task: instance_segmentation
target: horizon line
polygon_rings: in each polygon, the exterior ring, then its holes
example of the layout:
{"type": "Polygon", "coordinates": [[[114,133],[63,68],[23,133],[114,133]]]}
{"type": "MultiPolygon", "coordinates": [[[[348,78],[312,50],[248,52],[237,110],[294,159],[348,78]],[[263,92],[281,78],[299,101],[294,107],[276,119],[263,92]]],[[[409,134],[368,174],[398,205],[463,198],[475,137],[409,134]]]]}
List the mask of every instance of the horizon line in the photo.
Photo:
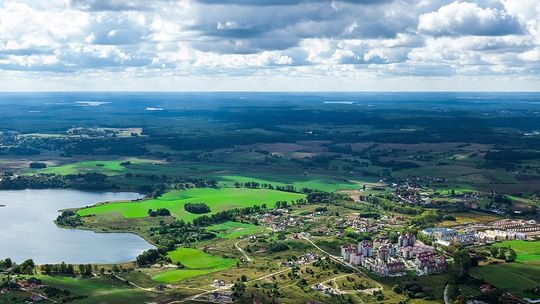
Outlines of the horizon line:
{"type": "Polygon", "coordinates": [[[533,91],[511,90],[383,90],[376,90],[372,91],[366,90],[338,90],[334,91],[328,90],[259,90],[183,90],[31,90],[29,91],[0,91],[0,94],[34,93],[540,93],[540,90],[533,91]]]}

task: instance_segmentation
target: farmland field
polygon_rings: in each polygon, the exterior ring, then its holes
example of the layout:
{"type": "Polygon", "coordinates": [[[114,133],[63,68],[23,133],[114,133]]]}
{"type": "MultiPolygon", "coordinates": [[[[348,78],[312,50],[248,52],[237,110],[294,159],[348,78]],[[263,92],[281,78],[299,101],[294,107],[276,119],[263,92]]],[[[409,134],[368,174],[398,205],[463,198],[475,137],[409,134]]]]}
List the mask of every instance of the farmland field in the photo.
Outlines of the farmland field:
{"type": "Polygon", "coordinates": [[[127,218],[138,218],[148,216],[148,209],[156,210],[159,208],[167,208],[176,218],[190,221],[200,216],[200,215],[189,213],[184,209],[184,205],[190,202],[207,204],[211,210],[210,214],[225,210],[248,207],[265,204],[271,209],[277,201],[292,201],[304,198],[304,194],[293,193],[264,189],[226,188],[217,189],[209,188],[196,188],[198,189],[178,190],[169,192],[156,199],[152,199],[139,202],[127,202],[109,203],[79,210],[79,215],[84,216],[93,214],[118,213],[127,218]]]}
{"type": "Polygon", "coordinates": [[[360,186],[358,181],[335,177],[331,175],[317,174],[304,175],[285,168],[266,173],[258,173],[257,167],[240,170],[229,163],[214,163],[206,164],[185,162],[177,163],[168,163],[157,160],[137,158],[124,158],[112,160],[86,160],[61,164],[49,164],[47,168],[39,169],[26,168],[21,172],[27,175],[39,173],[64,175],[73,174],[98,173],[105,174],[111,177],[122,177],[124,173],[139,174],[155,174],[171,176],[182,174],[197,177],[217,180],[222,187],[233,187],[235,183],[256,182],[260,184],[270,184],[274,186],[293,186],[297,189],[306,188],[325,191],[348,190],[356,189],[360,186]],[[130,164],[124,166],[120,163],[130,161],[130,164]]]}
{"type": "Polygon", "coordinates": [[[509,247],[517,252],[517,262],[536,261],[540,261],[540,241],[533,242],[527,241],[523,241],[515,240],[513,241],[506,241],[499,243],[494,244],[495,246],[500,247],[509,247]]]}
{"type": "Polygon", "coordinates": [[[65,164],[57,166],[52,166],[42,169],[25,169],[24,172],[28,174],[40,173],[64,175],[71,174],[81,174],[94,172],[109,175],[115,175],[122,174],[128,171],[128,170],[136,168],[136,166],[140,165],[142,170],[145,165],[149,166],[152,161],[134,158],[130,158],[132,159],[118,160],[85,161],[65,164]],[[127,166],[123,166],[119,164],[125,161],[131,161],[131,167],[127,166]]]}
{"type": "Polygon", "coordinates": [[[232,186],[235,182],[244,183],[252,181],[262,184],[271,184],[275,186],[293,185],[297,189],[306,188],[326,191],[347,190],[356,189],[360,186],[356,183],[349,181],[333,179],[325,176],[308,176],[304,177],[292,176],[280,176],[256,177],[236,175],[224,175],[218,177],[221,186],[232,186]]]}
{"type": "Polygon", "coordinates": [[[538,286],[540,275],[540,242],[521,241],[515,240],[513,241],[506,241],[494,244],[494,246],[501,247],[509,247],[516,251],[517,255],[516,262],[497,265],[488,265],[471,269],[471,274],[476,277],[483,279],[495,286],[501,288],[508,290],[518,295],[525,296],[524,291],[538,286]]]}
{"type": "Polygon", "coordinates": [[[470,272],[471,275],[479,279],[483,279],[496,287],[504,289],[517,294],[518,295],[528,289],[534,288],[538,286],[538,278],[540,278],[540,264],[538,261],[532,262],[518,262],[495,265],[490,265],[472,268],[470,272]]]}

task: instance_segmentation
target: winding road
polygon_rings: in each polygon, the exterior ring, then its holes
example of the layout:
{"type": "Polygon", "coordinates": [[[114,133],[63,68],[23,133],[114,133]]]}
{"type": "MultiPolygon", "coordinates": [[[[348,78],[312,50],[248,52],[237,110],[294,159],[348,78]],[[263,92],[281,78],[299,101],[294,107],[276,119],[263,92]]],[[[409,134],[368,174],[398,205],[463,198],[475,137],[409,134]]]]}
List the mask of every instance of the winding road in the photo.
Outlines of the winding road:
{"type": "Polygon", "coordinates": [[[247,255],[247,254],[238,244],[243,241],[247,239],[242,239],[244,240],[239,240],[239,241],[235,243],[235,247],[245,258],[247,262],[250,262],[254,260],[247,255]]]}

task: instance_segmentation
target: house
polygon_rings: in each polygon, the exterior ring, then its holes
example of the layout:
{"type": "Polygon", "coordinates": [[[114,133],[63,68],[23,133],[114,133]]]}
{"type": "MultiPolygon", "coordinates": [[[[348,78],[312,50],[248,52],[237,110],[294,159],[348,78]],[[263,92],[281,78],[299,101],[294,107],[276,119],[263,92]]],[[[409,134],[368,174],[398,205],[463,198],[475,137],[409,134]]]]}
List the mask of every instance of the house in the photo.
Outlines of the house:
{"type": "Polygon", "coordinates": [[[37,303],[43,301],[44,299],[43,297],[37,294],[32,294],[32,295],[29,300],[32,303],[37,303]]]}
{"type": "Polygon", "coordinates": [[[27,280],[20,280],[16,283],[18,284],[20,288],[27,288],[31,285],[30,284],[27,280]]]}
{"type": "Polygon", "coordinates": [[[489,284],[482,284],[480,287],[480,291],[483,293],[490,293],[496,290],[496,288],[495,288],[489,284]]]}

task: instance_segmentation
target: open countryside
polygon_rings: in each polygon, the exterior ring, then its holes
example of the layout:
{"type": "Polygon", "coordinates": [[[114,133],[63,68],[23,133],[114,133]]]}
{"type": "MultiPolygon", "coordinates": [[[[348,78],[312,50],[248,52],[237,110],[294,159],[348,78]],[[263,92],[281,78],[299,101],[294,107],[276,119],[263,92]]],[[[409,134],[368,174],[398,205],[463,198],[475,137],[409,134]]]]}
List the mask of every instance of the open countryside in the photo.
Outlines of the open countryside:
{"type": "MultiPolygon", "coordinates": [[[[427,97],[412,93],[405,101],[397,102],[391,97],[370,111],[347,109],[350,105],[320,103],[316,111],[310,102],[296,101],[302,112],[292,111],[285,103],[270,112],[254,107],[243,112],[254,121],[262,112],[275,118],[291,114],[297,122],[317,120],[317,124],[281,122],[281,129],[253,130],[247,118],[240,120],[245,125],[238,131],[235,102],[220,110],[230,121],[210,117],[214,106],[201,103],[198,124],[169,122],[160,112],[182,120],[183,109],[138,114],[127,99],[107,97],[114,101],[92,115],[94,123],[105,124],[127,108],[143,121],[135,134],[125,134],[126,122],[119,121],[115,128],[78,127],[77,131],[85,136],[74,136],[69,122],[59,117],[50,128],[39,127],[42,118],[27,116],[27,124],[42,131],[3,132],[1,138],[0,215],[3,219],[4,255],[0,262],[1,299],[13,304],[33,300],[75,303],[172,302],[250,303],[255,299],[263,303],[301,303],[309,299],[321,303],[442,303],[445,296],[455,301],[472,300],[494,303],[514,300],[536,301],[539,272],[538,165],[534,142],[527,136],[517,139],[503,127],[505,115],[511,115],[515,133],[535,126],[536,94],[529,95],[523,110],[500,114],[496,98],[478,110],[463,100],[458,108],[436,101],[413,101],[427,97]],[[445,139],[447,131],[431,120],[433,116],[443,119],[437,108],[445,107],[444,118],[466,125],[468,132],[453,133],[454,139],[445,139]],[[36,238],[17,238],[23,222],[36,238]],[[158,136],[172,129],[179,133],[174,141],[158,136]],[[488,131],[472,127],[478,119],[491,126],[488,131]],[[418,117],[411,121],[406,112],[416,108],[418,117]],[[349,120],[351,115],[364,117],[362,121],[349,120]],[[408,128],[388,129],[397,123],[408,128]],[[512,148],[500,150],[503,143],[512,148]],[[200,135],[185,138],[185,133],[200,135]],[[471,111],[464,115],[462,106],[471,111]],[[207,131],[221,128],[221,133],[207,131]]],[[[75,106],[71,114],[85,122],[85,113],[75,106]]],[[[180,95],[164,95],[184,103],[190,103],[180,95]]],[[[360,104],[367,97],[361,94],[355,97],[360,104]]],[[[315,93],[302,98],[323,98],[315,93]]],[[[441,93],[438,98],[451,98],[441,93]]],[[[288,98],[278,94],[273,98],[288,98]]]]}
{"type": "Polygon", "coordinates": [[[540,304],[540,0],[0,0],[0,304],[540,304]]]}

